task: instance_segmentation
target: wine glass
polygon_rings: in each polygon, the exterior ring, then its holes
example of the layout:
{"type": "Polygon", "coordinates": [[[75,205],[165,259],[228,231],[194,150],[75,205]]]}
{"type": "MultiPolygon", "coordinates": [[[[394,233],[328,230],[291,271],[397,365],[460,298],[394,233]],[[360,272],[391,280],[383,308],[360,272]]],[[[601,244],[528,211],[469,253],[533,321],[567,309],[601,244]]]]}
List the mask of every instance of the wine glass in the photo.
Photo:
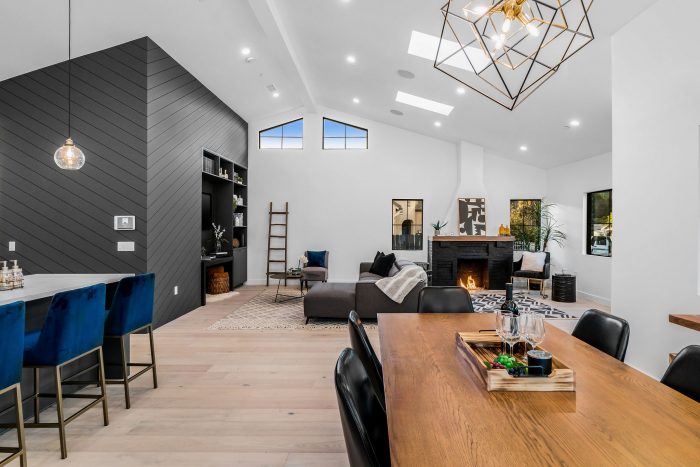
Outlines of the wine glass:
{"type": "Polygon", "coordinates": [[[543,342],[545,335],[545,324],[544,316],[538,313],[530,312],[528,315],[524,328],[524,336],[526,341],[531,344],[534,350],[536,346],[543,342]]]}
{"type": "Polygon", "coordinates": [[[498,335],[502,342],[502,349],[501,347],[502,352],[500,353],[505,353],[504,347],[505,343],[504,344],[502,330],[503,330],[502,319],[503,314],[500,310],[496,310],[495,313],[496,323],[495,327],[496,331],[497,336],[498,335]]]}
{"type": "Polygon", "coordinates": [[[520,339],[521,332],[520,325],[521,327],[520,317],[512,314],[502,314],[502,337],[510,345],[510,355],[513,356],[513,350],[514,346],[520,339]]]}

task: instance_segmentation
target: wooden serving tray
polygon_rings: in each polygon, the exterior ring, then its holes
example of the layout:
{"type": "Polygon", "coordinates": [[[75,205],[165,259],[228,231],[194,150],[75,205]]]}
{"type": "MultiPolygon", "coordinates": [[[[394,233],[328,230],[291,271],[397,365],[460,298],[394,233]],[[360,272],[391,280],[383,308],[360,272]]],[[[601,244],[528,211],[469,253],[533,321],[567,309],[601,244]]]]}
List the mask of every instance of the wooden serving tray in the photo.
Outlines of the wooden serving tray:
{"type": "MultiPolygon", "coordinates": [[[[501,339],[494,333],[457,332],[456,337],[457,347],[467,363],[472,368],[479,374],[484,381],[488,391],[550,392],[563,391],[575,391],[575,375],[574,370],[568,367],[554,356],[552,361],[553,371],[548,377],[514,377],[509,375],[505,369],[488,369],[483,361],[492,362],[501,352],[501,339]]],[[[527,363],[525,356],[516,354],[516,358],[523,363],[527,363]]]]}

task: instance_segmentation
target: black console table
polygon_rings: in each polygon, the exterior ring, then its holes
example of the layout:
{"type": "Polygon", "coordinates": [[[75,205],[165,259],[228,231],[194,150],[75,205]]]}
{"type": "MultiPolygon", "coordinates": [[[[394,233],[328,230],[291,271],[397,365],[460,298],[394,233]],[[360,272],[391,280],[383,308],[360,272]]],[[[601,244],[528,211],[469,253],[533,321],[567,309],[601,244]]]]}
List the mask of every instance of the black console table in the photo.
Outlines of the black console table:
{"type": "Polygon", "coordinates": [[[576,276],[569,274],[554,274],[552,277],[552,301],[572,303],[576,302],[576,276]]]}

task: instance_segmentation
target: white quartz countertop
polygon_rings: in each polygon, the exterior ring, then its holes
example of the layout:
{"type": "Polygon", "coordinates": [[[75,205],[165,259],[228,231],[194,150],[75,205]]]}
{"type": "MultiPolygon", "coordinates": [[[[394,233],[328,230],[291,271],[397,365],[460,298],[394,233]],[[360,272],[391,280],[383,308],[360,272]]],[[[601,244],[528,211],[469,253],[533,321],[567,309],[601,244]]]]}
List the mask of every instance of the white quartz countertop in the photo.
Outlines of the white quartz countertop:
{"type": "Polygon", "coordinates": [[[101,283],[109,283],[116,282],[125,277],[133,276],[135,274],[36,274],[24,276],[24,288],[7,291],[0,291],[0,306],[17,301],[30,301],[44,298],[51,297],[57,293],[89,286],[101,283]]]}

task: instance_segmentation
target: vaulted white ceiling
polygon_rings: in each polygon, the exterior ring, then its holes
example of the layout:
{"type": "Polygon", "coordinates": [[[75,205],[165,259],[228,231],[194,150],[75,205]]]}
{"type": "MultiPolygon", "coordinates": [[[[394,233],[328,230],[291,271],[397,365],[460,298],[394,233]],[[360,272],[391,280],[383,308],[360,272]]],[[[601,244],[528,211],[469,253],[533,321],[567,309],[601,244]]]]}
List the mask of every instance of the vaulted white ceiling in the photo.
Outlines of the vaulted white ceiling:
{"type": "MultiPolygon", "coordinates": [[[[248,121],[295,108],[329,107],[449,141],[469,140],[513,159],[547,168],[611,150],[610,36],[656,0],[596,0],[590,13],[596,40],[564,65],[553,78],[512,113],[474,93],[456,94],[458,83],[433,68],[431,61],[407,54],[412,30],[439,36],[442,24],[440,9],[442,0],[73,0],[73,55],[82,55],[148,35],[248,121]],[[398,90],[456,106],[447,118],[393,101],[398,90]],[[248,46],[255,60],[247,64],[240,50],[248,46]],[[564,126],[572,119],[580,119],[581,127],[569,130],[564,126]],[[416,77],[409,80],[396,74],[399,69],[411,71],[416,77]],[[267,87],[272,84],[280,91],[276,99],[267,87]],[[357,58],[353,66],[345,60],[350,53],[357,58]],[[403,117],[390,113],[391,108],[402,111],[403,117]],[[528,152],[520,152],[520,145],[527,145],[528,152]]],[[[5,21],[0,31],[0,80],[66,60],[67,0],[1,0],[0,15],[5,21]]]]}

